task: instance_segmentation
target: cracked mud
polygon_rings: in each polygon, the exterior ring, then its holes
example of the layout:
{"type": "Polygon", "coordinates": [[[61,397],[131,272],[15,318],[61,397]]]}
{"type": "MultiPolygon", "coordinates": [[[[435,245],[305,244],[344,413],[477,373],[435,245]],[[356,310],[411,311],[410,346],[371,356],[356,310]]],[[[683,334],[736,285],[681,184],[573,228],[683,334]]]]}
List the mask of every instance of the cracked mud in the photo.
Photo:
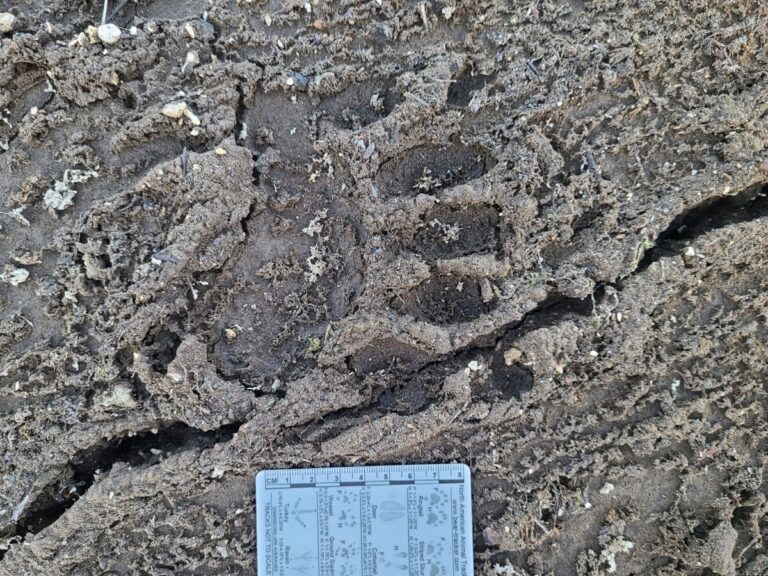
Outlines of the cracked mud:
{"type": "Polygon", "coordinates": [[[522,575],[754,575],[768,572],[768,485],[765,480],[768,277],[768,57],[768,8],[759,2],[534,0],[519,2],[140,0],[111,3],[121,39],[106,47],[90,29],[101,21],[101,1],[1,2],[0,64],[0,575],[255,575],[253,475],[263,467],[462,461],[472,467],[476,573],[522,575]]]}

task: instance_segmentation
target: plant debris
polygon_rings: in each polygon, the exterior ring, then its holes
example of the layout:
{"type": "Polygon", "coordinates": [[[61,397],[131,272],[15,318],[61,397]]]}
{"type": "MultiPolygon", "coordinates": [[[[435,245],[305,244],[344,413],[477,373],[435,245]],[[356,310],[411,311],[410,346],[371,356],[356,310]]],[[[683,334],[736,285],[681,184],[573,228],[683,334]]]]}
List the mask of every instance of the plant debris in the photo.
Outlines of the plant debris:
{"type": "Polygon", "coordinates": [[[65,171],[61,180],[57,180],[52,188],[47,189],[43,198],[43,202],[49,212],[53,215],[72,206],[77,192],[72,185],[85,182],[98,175],[97,171],[87,170],[72,169],[65,171]]]}

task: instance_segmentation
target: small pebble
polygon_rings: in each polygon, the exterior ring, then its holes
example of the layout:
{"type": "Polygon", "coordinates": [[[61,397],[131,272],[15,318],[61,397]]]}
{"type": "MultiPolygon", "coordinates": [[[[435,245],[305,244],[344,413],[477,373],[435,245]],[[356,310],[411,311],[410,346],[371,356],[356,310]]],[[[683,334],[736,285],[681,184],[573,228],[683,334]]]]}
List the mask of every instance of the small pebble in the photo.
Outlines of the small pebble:
{"type": "Polygon", "coordinates": [[[485,545],[489,547],[493,547],[498,546],[499,542],[499,537],[495,530],[491,527],[487,527],[482,531],[483,538],[485,545]]]}
{"type": "Polygon", "coordinates": [[[87,37],[90,44],[96,44],[99,40],[98,33],[98,29],[94,26],[88,26],[85,31],[87,37]]]}
{"type": "Polygon", "coordinates": [[[504,361],[507,366],[510,366],[520,360],[523,354],[522,351],[516,348],[512,347],[504,353],[504,361]]]}
{"type": "Polygon", "coordinates": [[[202,123],[201,122],[199,118],[191,109],[187,108],[184,113],[185,117],[186,116],[193,126],[198,126],[202,123]]]}
{"type": "Polygon", "coordinates": [[[297,84],[301,87],[306,87],[308,86],[310,81],[308,77],[305,75],[295,71],[294,75],[294,79],[297,84]]]}
{"type": "Polygon", "coordinates": [[[615,488],[615,487],[612,483],[608,482],[607,482],[602,486],[604,487],[600,488],[599,493],[603,495],[607,495],[611,493],[615,488]]]}
{"type": "Polygon", "coordinates": [[[165,105],[161,110],[162,114],[170,118],[178,119],[185,115],[188,109],[186,102],[182,101],[176,101],[165,105]]]}
{"type": "Polygon", "coordinates": [[[111,23],[100,25],[97,30],[98,38],[106,45],[113,45],[120,41],[122,34],[121,30],[115,25],[111,23]]]}
{"type": "Polygon", "coordinates": [[[0,33],[5,33],[12,32],[14,28],[17,21],[16,16],[8,12],[2,12],[0,15],[0,33]]]}
{"type": "Polygon", "coordinates": [[[187,70],[187,68],[192,69],[200,63],[199,55],[197,51],[189,51],[186,55],[185,61],[182,67],[182,74],[187,70]]]}
{"type": "Polygon", "coordinates": [[[215,150],[215,154],[221,156],[225,155],[227,154],[227,150],[225,148],[221,147],[217,147],[215,150]]]}

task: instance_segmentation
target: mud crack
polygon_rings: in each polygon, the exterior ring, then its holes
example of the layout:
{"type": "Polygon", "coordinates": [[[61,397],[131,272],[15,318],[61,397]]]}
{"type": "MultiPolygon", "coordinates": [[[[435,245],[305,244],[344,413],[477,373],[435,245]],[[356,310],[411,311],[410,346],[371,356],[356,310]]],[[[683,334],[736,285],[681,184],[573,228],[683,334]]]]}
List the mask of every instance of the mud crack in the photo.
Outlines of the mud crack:
{"type": "MultiPolygon", "coordinates": [[[[133,467],[143,467],[154,466],[173,455],[193,450],[204,450],[231,439],[244,422],[237,422],[228,424],[207,432],[177,422],[163,427],[148,429],[136,434],[112,438],[97,446],[89,448],[74,456],[60,476],[50,484],[34,499],[26,502],[19,514],[14,534],[9,537],[16,544],[23,542],[27,534],[36,534],[56,523],[79,499],[83,497],[95,482],[109,473],[115,464],[121,462],[133,467]]],[[[1,561],[7,550],[0,550],[1,561]]]]}
{"type": "Polygon", "coordinates": [[[684,211],[675,218],[667,228],[658,235],[653,247],[647,250],[636,268],[630,275],[643,271],[654,262],[664,257],[673,255],[681,250],[681,244],[690,241],[716,229],[757,219],[768,215],[768,185],[758,184],[733,195],[711,198],[684,211]]]}

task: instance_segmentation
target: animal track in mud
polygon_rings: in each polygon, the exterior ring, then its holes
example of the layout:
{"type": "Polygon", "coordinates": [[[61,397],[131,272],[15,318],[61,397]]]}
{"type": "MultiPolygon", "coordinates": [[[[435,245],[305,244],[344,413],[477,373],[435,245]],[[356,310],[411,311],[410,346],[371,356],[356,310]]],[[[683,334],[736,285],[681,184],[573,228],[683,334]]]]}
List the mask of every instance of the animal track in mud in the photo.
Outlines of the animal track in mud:
{"type": "MultiPolygon", "coordinates": [[[[375,341],[361,351],[348,358],[348,365],[359,377],[382,370],[398,374],[398,380],[384,385],[384,389],[373,393],[372,400],[322,415],[324,429],[321,433],[315,428],[314,442],[329,438],[354,425],[355,418],[359,418],[361,414],[377,415],[381,410],[410,415],[421,413],[433,405],[439,396],[446,376],[463,369],[480,354],[488,357],[488,363],[497,373],[473,390],[473,394],[488,400],[508,399],[520,396],[533,387],[533,378],[527,368],[516,363],[510,367],[504,364],[503,353],[510,348],[515,340],[536,329],[552,326],[572,316],[587,316],[593,312],[593,298],[576,299],[553,294],[519,320],[499,327],[495,334],[446,355],[438,356],[418,351],[393,338],[383,338],[375,341]]],[[[603,288],[595,290],[595,299],[602,298],[603,288]]]]}
{"type": "MultiPolygon", "coordinates": [[[[32,502],[28,504],[18,520],[15,535],[23,539],[27,533],[38,533],[53,524],[80,498],[88,491],[99,475],[108,473],[115,463],[122,462],[134,467],[152,466],[171,455],[195,449],[205,449],[231,439],[240,427],[241,423],[229,424],[208,432],[201,431],[182,423],[176,423],[153,432],[149,430],[134,435],[115,438],[75,456],[70,462],[67,471],[54,483],[50,485],[32,502]]],[[[4,553],[0,550],[0,559],[4,553]]]]}
{"type": "Polygon", "coordinates": [[[351,368],[359,376],[383,370],[399,372],[412,372],[429,361],[428,355],[393,338],[387,338],[376,340],[353,356],[349,363],[351,368]]]}
{"type": "Polygon", "coordinates": [[[493,81],[495,77],[482,74],[473,74],[470,72],[466,72],[452,81],[448,89],[447,98],[447,103],[449,107],[460,108],[465,108],[471,101],[474,93],[493,81]]]}
{"type": "Polygon", "coordinates": [[[491,375],[481,386],[474,390],[478,397],[491,401],[496,399],[509,400],[513,398],[519,398],[533,388],[534,382],[533,373],[522,365],[515,363],[507,364],[502,354],[495,354],[490,364],[491,375]]]}
{"type": "Polygon", "coordinates": [[[333,95],[324,98],[318,108],[323,114],[328,115],[336,126],[347,129],[357,129],[363,127],[389,115],[398,103],[402,102],[402,96],[396,88],[391,80],[372,80],[354,83],[347,88],[333,95]]]}
{"type": "Polygon", "coordinates": [[[173,361],[182,339],[177,333],[167,328],[168,321],[165,321],[164,327],[149,334],[145,338],[142,343],[152,367],[155,372],[162,374],[166,372],[168,364],[173,361]]]}
{"type": "Polygon", "coordinates": [[[757,185],[744,190],[737,194],[709,199],[686,210],[677,216],[667,228],[659,234],[653,248],[647,251],[638,265],[636,272],[644,270],[652,263],[679,250],[679,243],[694,239],[710,231],[730,225],[754,220],[768,215],[768,185],[757,185]]]}
{"type": "Polygon", "coordinates": [[[456,274],[439,275],[426,280],[408,294],[391,302],[392,308],[403,314],[409,314],[420,320],[427,320],[436,324],[446,325],[474,320],[491,311],[495,306],[493,283],[487,278],[480,279],[456,274]]]}
{"type": "Polygon", "coordinates": [[[245,102],[240,114],[240,121],[247,126],[247,136],[242,143],[259,154],[271,147],[278,150],[281,162],[288,164],[295,163],[297,167],[305,165],[314,153],[313,142],[317,136],[316,127],[312,121],[313,111],[312,103],[306,94],[298,93],[294,103],[285,94],[276,92],[258,93],[252,102],[245,102]]]}
{"type": "Polygon", "coordinates": [[[408,415],[414,415],[429,407],[440,395],[447,376],[465,367],[467,362],[463,356],[455,358],[450,357],[436,361],[434,356],[429,356],[429,364],[420,366],[416,370],[409,373],[402,373],[396,381],[390,381],[389,386],[379,394],[375,406],[385,411],[408,415]]]}
{"type": "Polygon", "coordinates": [[[423,256],[434,259],[445,259],[500,250],[499,209],[488,205],[471,205],[458,207],[445,204],[440,204],[425,214],[423,226],[416,232],[414,239],[414,250],[423,256]]]}
{"type": "Polygon", "coordinates": [[[415,195],[420,193],[433,194],[442,189],[471,181],[482,176],[495,166],[496,162],[487,151],[478,146],[466,146],[456,143],[444,147],[431,145],[417,147],[383,163],[376,179],[378,188],[387,196],[399,196],[415,195]]]}
{"type": "Polygon", "coordinates": [[[394,389],[386,389],[378,398],[377,406],[388,412],[411,415],[418,412],[431,401],[442,382],[437,382],[438,385],[433,387],[436,391],[430,391],[418,381],[410,381],[405,384],[394,389]]]}
{"type": "Polygon", "coordinates": [[[358,129],[387,116],[403,98],[390,79],[375,79],[353,84],[337,93],[319,99],[302,92],[295,93],[292,100],[282,93],[272,92],[257,95],[253,102],[242,107],[238,114],[241,126],[243,121],[248,128],[246,142],[251,149],[260,152],[272,147],[279,151],[281,161],[301,167],[301,174],[305,179],[304,166],[310,162],[315,152],[313,143],[326,133],[340,129],[358,129]]]}
{"type": "Polygon", "coordinates": [[[321,190],[316,197],[308,197],[297,194],[283,206],[261,210],[247,222],[248,235],[242,253],[232,272],[238,285],[221,309],[217,323],[220,334],[229,329],[237,330],[237,338],[221,338],[214,347],[214,355],[223,377],[239,379],[255,390],[273,382],[275,377],[290,379],[288,372],[294,372],[307,365],[313,344],[319,343],[329,321],[338,320],[349,313],[362,288],[358,216],[353,208],[341,201],[329,201],[321,190]]]}

